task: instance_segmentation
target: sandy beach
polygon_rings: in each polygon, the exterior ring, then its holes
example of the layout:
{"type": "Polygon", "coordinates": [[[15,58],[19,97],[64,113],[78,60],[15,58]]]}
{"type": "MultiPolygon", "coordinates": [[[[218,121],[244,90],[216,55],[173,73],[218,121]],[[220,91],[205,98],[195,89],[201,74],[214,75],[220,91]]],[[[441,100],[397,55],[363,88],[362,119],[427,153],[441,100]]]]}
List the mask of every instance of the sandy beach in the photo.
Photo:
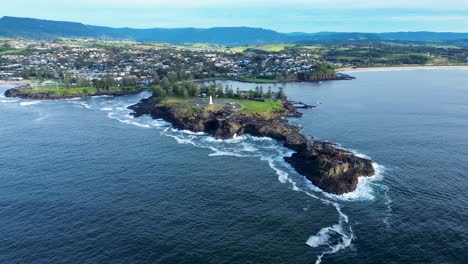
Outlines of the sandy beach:
{"type": "Polygon", "coordinates": [[[358,72],[379,71],[391,71],[412,70],[425,70],[446,69],[459,69],[468,70],[468,65],[464,65],[444,66],[436,66],[429,65],[425,66],[397,66],[391,67],[393,66],[385,67],[371,67],[367,68],[363,67],[351,68],[352,67],[338,69],[337,72],[358,72]]]}

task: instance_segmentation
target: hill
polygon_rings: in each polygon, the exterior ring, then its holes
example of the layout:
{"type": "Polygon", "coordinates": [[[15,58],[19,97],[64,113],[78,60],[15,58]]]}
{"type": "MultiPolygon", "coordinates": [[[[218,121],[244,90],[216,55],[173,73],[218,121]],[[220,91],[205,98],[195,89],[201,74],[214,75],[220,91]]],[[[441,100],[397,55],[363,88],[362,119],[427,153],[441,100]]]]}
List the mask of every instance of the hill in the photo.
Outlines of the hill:
{"type": "Polygon", "coordinates": [[[468,33],[432,32],[402,32],[380,33],[352,33],[330,32],[308,33],[282,33],[267,29],[247,27],[217,27],[204,29],[196,28],[176,28],[172,29],[166,28],[137,29],[127,28],[116,28],[87,25],[80,23],[4,16],[0,20],[0,37],[15,37],[44,40],[53,40],[59,38],[95,38],[100,39],[133,40],[141,42],[164,42],[176,44],[185,43],[203,43],[227,45],[245,45],[275,43],[344,43],[390,41],[425,41],[438,42],[462,40],[468,39],[468,33]]]}

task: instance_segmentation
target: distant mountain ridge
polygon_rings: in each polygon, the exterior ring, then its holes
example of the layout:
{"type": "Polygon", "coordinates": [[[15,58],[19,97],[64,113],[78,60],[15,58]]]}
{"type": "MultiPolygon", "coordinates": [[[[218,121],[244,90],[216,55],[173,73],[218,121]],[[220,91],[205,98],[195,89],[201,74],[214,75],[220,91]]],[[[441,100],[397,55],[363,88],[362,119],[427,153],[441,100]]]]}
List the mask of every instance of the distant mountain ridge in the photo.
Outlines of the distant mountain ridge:
{"type": "Polygon", "coordinates": [[[351,42],[400,41],[443,41],[464,40],[468,39],[468,33],[432,32],[402,32],[380,33],[349,33],[333,32],[303,33],[299,32],[289,33],[282,33],[262,28],[242,27],[217,27],[204,29],[196,28],[176,28],[172,29],[166,28],[137,29],[127,28],[117,28],[87,25],[80,23],[4,16],[0,20],[0,37],[16,37],[43,40],[51,40],[59,38],[77,38],[122,39],[132,40],[143,42],[192,43],[203,43],[229,45],[268,44],[269,43],[318,43],[351,42]]]}

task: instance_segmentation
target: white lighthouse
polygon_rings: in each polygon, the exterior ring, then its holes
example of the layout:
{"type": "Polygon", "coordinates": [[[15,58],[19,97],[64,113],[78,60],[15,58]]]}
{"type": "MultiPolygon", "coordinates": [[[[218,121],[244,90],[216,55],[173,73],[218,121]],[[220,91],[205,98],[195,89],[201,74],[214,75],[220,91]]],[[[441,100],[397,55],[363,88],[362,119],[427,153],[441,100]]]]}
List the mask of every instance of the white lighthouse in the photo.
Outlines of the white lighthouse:
{"type": "Polygon", "coordinates": [[[213,99],[211,95],[210,97],[209,104],[212,105],[213,105],[213,99]]]}

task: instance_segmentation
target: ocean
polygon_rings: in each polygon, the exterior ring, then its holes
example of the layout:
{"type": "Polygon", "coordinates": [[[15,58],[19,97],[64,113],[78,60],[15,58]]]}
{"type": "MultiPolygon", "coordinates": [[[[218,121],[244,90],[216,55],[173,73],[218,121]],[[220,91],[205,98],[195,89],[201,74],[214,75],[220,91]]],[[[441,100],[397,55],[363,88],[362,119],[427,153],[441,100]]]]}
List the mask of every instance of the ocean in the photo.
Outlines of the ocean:
{"type": "MultiPolygon", "coordinates": [[[[371,157],[378,172],[373,178],[361,178],[357,191],[341,196],[331,195],[320,191],[283,161],[283,156],[293,153],[274,140],[248,136],[222,141],[201,133],[174,130],[168,123],[146,117],[132,118],[127,107],[150,95],[148,92],[124,97],[99,97],[61,101],[35,101],[0,97],[0,263],[468,263],[468,72],[464,70],[416,70],[410,71],[349,72],[356,80],[271,85],[272,90],[282,86],[291,99],[318,106],[304,112],[304,118],[291,118],[290,123],[302,125],[304,134],[320,140],[335,142],[359,155],[371,157]]],[[[249,89],[259,85],[223,80],[222,85],[249,89]]],[[[10,86],[0,86],[1,94],[10,86]]]]}

